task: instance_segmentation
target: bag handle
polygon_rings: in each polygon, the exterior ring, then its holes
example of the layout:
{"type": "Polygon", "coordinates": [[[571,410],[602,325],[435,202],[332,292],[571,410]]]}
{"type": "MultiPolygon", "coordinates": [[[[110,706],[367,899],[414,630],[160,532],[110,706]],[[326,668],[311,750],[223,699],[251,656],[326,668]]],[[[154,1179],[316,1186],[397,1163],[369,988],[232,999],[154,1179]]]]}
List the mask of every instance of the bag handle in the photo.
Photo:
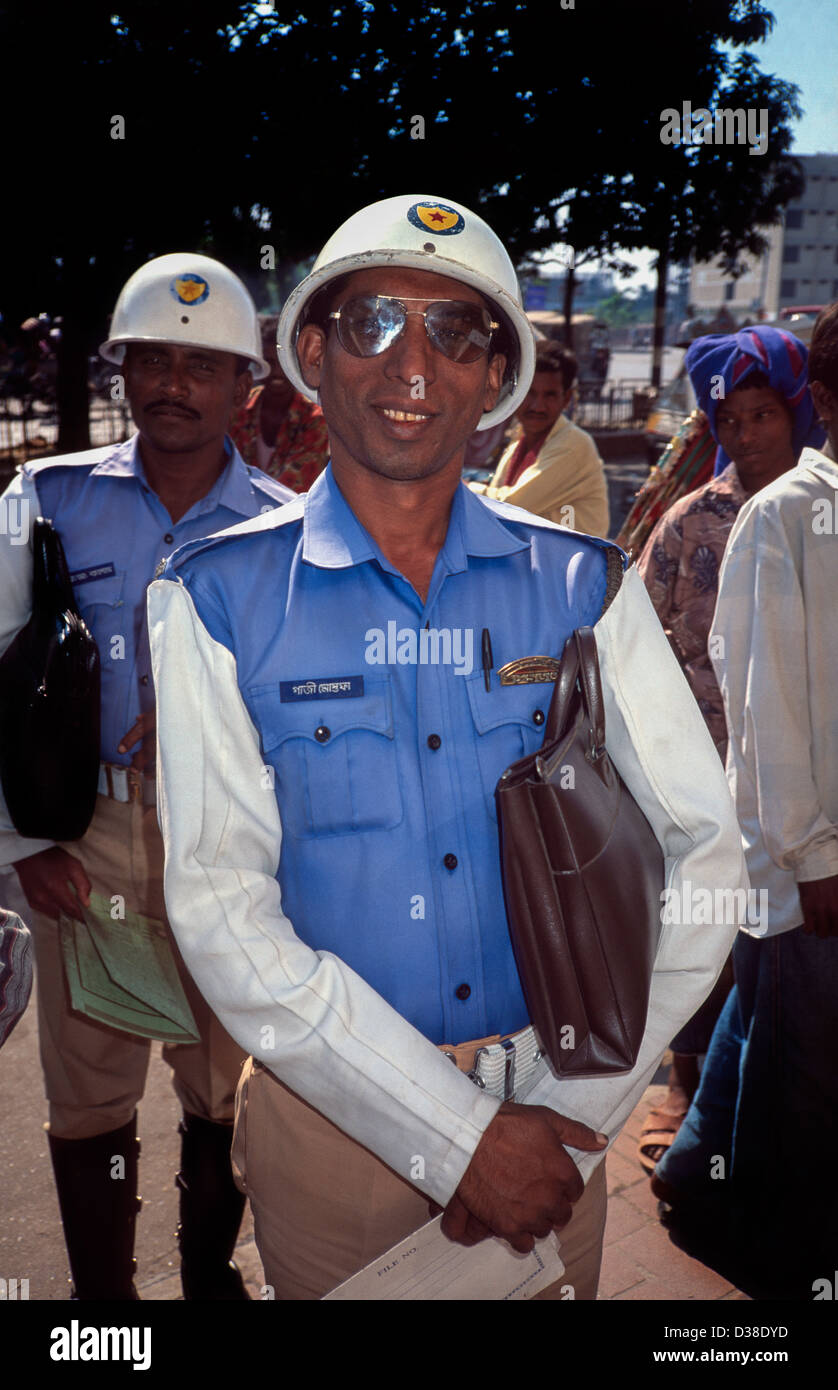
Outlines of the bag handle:
{"type": "Polygon", "coordinates": [[[605,713],[596,643],[593,628],[588,626],[576,629],[575,636],[578,653],[582,689],[591,735],[591,755],[593,759],[600,757],[605,750],[605,713]]]}
{"type": "Polygon", "coordinates": [[[61,541],[50,520],[38,517],[33,525],[33,612],[58,614],[69,612],[78,617],[78,610],[61,541]]]}
{"type": "Polygon", "coordinates": [[[595,636],[592,627],[586,626],[577,629],[566,641],[546,725],[544,745],[548,746],[558,741],[566,730],[575,691],[580,690],[588,722],[591,740],[591,757],[597,759],[605,750],[605,713],[595,636]]]}
{"type": "Polygon", "coordinates": [[[545,747],[557,742],[563,735],[566,729],[570,715],[571,702],[576,691],[579,671],[579,653],[573,634],[565,642],[546,724],[544,742],[545,747]]]}

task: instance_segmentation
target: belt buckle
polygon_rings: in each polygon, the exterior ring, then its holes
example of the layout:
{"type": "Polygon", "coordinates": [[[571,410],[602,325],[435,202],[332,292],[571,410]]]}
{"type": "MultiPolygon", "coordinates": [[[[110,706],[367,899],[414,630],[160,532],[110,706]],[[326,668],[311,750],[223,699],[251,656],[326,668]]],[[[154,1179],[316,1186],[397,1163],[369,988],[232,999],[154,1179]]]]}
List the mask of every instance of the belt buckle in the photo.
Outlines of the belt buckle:
{"type": "Polygon", "coordinates": [[[488,1049],[485,1045],[476,1050],[473,1061],[473,1067],[468,1073],[468,1079],[481,1089],[485,1089],[486,1085],[485,1081],[479,1072],[479,1060],[482,1054],[488,1054],[488,1049]]]}
{"type": "Polygon", "coordinates": [[[105,763],[104,766],[108,798],[118,802],[128,800],[125,795],[119,795],[122,790],[124,794],[125,785],[123,781],[125,770],[120,765],[105,763]]]}
{"type": "Polygon", "coordinates": [[[503,1056],[504,1067],[502,1098],[499,1092],[499,1079],[490,1078],[490,1084],[498,1089],[493,1089],[493,1093],[506,1102],[513,1100],[515,1094],[517,1050],[516,1039],[522,1035],[501,1039],[497,1044],[478,1048],[474,1057],[473,1068],[468,1074],[469,1079],[481,1089],[487,1089],[487,1082],[480,1070],[481,1055],[499,1060],[499,1053],[503,1056]]]}
{"type": "Polygon", "coordinates": [[[121,804],[134,803],[142,804],[144,799],[143,773],[131,766],[125,767],[117,764],[103,763],[108,797],[121,804]]]}

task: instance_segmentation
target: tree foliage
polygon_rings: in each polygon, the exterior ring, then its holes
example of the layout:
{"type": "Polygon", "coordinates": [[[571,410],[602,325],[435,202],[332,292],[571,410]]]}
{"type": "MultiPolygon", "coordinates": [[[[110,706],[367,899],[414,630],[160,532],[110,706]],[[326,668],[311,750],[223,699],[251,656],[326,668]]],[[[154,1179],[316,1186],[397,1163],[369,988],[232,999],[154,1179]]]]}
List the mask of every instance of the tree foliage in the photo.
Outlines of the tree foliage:
{"type": "Polygon", "coordinates": [[[99,338],[121,282],[147,257],[189,247],[219,256],[238,269],[262,303],[270,289],[260,248],[273,246],[280,273],[313,252],[346,215],[367,201],[405,191],[458,198],[486,215],[520,262],[561,238],[588,255],[618,256],[619,249],[650,246],[673,258],[722,252],[733,265],[742,249],[759,250],[759,229],[800,186],[788,151],[796,90],[761,71],[751,50],[771,24],[762,0],[646,0],[640,9],[620,2],[541,7],[501,0],[465,0],[407,7],[392,0],[352,0],[255,6],[228,0],[87,0],[83,7],[47,2],[36,7],[0,5],[0,74],[14,132],[12,165],[26,175],[16,181],[11,264],[0,307],[11,322],[44,308],[68,319],[67,361],[99,338]],[[750,156],[747,146],[664,146],[659,113],[687,99],[697,106],[754,105],[769,110],[769,145],[765,155],[750,156]],[[114,116],[124,117],[124,139],[112,139],[114,116]]]}

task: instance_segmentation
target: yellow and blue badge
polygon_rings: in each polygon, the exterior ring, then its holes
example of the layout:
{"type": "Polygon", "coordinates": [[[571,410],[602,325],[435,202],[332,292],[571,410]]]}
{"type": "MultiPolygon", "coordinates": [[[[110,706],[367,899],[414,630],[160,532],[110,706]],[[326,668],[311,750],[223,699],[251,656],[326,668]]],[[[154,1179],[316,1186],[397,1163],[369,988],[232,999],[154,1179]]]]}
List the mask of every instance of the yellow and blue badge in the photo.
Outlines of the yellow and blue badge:
{"type": "Polygon", "coordinates": [[[443,204],[428,202],[416,202],[407,212],[408,221],[416,228],[444,236],[457,234],[463,230],[465,224],[462,214],[455,208],[443,204]]]}
{"type": "Polygon", "coordinates": [[[170,285],[170,292],[181,304],[194,305],[204,302],[209,295],[210,289],[207,281],[201,276],[191,273],[187,273],[173,279],[170,285]]]}

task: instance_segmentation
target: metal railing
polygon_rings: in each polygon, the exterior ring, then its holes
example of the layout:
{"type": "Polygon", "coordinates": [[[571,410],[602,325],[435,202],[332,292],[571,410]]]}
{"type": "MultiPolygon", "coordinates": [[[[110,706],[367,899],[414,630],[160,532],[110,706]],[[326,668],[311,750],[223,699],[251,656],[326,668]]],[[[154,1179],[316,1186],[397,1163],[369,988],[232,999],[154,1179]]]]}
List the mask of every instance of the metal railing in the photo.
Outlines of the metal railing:
{"type": "MultiPolygon", "coordinates": [[[[25,401],[12,397],[0,398],[0,458],[22,462],[30,453],[35,456],[52,451],[57,446],[58,430],[58,419],[55,404],[38,401],[25,401]]],[[[91,397],[89,414],[91,447],[120,442],[132,432],[133,426],[127,403],[91,397]]]]}
{"type": "Polygon", "coordinates": [[[572,418],[576,424],[585,429],[625,429],[642,428],[649,413],[650,399],[647,379],[622,379],[593,384],[588,382],[580,383],[579,399],[572,418]]]}

